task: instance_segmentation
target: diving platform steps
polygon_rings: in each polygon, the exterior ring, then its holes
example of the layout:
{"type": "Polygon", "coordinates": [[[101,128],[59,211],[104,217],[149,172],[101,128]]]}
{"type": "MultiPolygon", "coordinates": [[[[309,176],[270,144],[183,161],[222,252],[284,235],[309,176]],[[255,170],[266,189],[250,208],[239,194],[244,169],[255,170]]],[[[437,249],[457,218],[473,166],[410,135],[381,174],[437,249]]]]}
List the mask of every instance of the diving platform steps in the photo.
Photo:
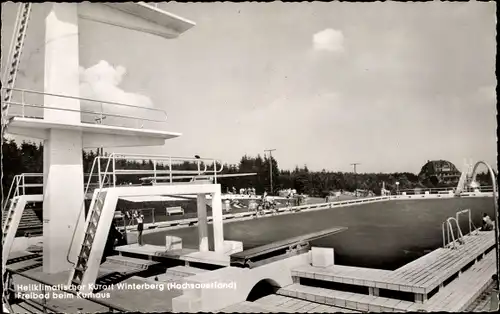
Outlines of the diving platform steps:
{"type": "MultiPolygon", "coordinates": [[[[31,230],[35,229],[39,229],[43,228],[42,222],[35,212],[32,208],[25,208],[20,222],[18,228],[18,233],[23,232],[24,230],[25,233],[31,230]]],[[[6,221],[7,217],[7,211],[3,211],[5,212],[2,212],[2,221],[6,221]]]]}
{"type": "Polygon", "coordinates": [[[447,248],[440,248],[400,268],[392,271],[336,265],[324,268],[305,265],[292,270],[292,275],[296,280],[302,278],[336,283],[337,284],[364,287],[371,293],[377,294],[381,291],[385,293],[395,292],[401,294],[415,294],[415,301],[424,301],[434,293],[441,286],[460,274],[494,248],[495,242],[493,230],[486,232],[480,232],[476,235],[470,235],[464,236],[465,243],[455,249],[447,248]]]}

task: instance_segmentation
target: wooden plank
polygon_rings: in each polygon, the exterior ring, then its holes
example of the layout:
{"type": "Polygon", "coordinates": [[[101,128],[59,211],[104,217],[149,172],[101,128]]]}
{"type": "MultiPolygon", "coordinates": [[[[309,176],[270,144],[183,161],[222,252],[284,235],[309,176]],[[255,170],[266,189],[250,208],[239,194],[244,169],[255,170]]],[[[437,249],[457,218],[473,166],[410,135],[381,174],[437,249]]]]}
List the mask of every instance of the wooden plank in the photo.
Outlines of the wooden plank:
{"type": "MultiPolygon", "coordinates": [[[[353,293],[320,288],[315,287],[303,286],[298,284],[294,284],[278,290],[278,294],[282,294],[284,290],[293,290],[297,292],[302,292],[307,300],[314,300],[316,303],[329,304],[333,303],[334,306],[347,308],[353,310],[364,310],[373,308],[374,304],[377,309],[384,309],[390,311],[394,311],[398,309],[398,304],[405,301],[386,298],[353,293]]],[[[404,303],[407,308],[409,304],[404,303]]]]}
{"type": "Polygon", "coordinates": [[[425,304],[425,309],[429,311],[458,311],[464,308],[487,284],[491,279],[491,275],[495,270],[495,252],[491,252],[482,260],[474,265],[459,278],[454,281],[440,291],[425,304]]]}
{"type": "MultiPolygon", "coordinates": [[[[478,238],[473,242],[469,242],[469,245],[462,245],[458,250],[444,249],[440,249],[440,254],[441,260],[430,265],[421,264],[416,265],[423,268],[414,267],[410,273],[404,274],[407,270],[403,271],[403,275],[401,278],[408,280],[413,284],[429,281],[421,279],[431,276],[435,278],[436,274],[443,276],[442,268],[444,267],[448,268],[453,267],[456,271],[449,270],[449,272],[454,273],[476,258],[480,253],[490,246],[489,239],[484,240],[484,238],[478,238]],[[447,250],[443,253],[441,250],[447,250]]],[[[431,289],[436,287],[434,285],[431,289]]],[[[400,272],[397,269],[396,272],[400,272]]],[[[440,280],[444,281],[445,279],[440,280]]]]}

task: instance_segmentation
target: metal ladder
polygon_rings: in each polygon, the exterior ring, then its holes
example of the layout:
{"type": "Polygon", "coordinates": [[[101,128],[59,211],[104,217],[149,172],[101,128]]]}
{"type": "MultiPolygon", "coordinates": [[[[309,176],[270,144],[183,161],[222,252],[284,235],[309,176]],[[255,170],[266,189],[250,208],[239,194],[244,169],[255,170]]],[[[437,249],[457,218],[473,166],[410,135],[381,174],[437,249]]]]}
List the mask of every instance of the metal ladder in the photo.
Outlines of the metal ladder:
{"type": "Polygon", "coordinates": [[[4,74],[4,78],[3,82],[5,82],[6,90],[5,94],[3,98],[2,111],[6,117],[9,107],[9,103],[12,97],[13,89],[19,68],[22,53],[26,35],[28,23],[32,7],[32,3],[26,2],[28,3],[21,3],[18,12],[15,24],[14,34],[12,38],[7,61],[8,68],[4,74]]]}
{"type": "MultiPolygon", "coordinates": [[[[94,256],[90,256],[94,249],[94,244],[102,216],[107,192],[104,189],[106,179],[111,177],[106,174],[109,167],[111,159],[108,159],[103,181],[100,177],[100,187],[95,191],[93,200],[90,206],[90,211],[86,220],[85,233],[76,262],[70,274],[68,285],[74,287],[79,291],[89,292],[91,280],[86,278],[89,269],[94,271],[98,270],[102,254],[97,254],[98,259],[94,256]]],[[[105,226],[106,235],[108,234],[111,221],[109,225],[105,226]]],[[[102,247],[107,240],[107,236],[106,239],[98,239],[105,241],[102,243],[102,247]]],[[[114,217],[114,211],[110,214],[114,217]]],[[[88,275],[92,278],[91,274],[88,275]]]]}
{"type": "Polygon", "coordinates": [[[459,245],[465,243],[462,231],[461,230],[457,219],[453,217],[449,217],[442,225],[443,248],[447,248],[456,249],[457,247],[457,241],[459,245]],[[458,233],[458,237],[456,240],[453,233],[453,229],[452,224],[451,222],[455,222],[458,233]]]}

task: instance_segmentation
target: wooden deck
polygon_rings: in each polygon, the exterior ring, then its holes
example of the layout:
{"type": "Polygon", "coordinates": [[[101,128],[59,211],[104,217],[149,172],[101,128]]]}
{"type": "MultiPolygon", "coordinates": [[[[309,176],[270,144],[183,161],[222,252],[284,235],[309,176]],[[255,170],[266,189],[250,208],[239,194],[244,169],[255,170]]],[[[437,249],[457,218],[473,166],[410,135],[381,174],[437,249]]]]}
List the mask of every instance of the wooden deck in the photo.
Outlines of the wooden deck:
{"type": "Polygon", "coordinates": [[[444,248],[440,248],[394,271],[390,271],[366,268],[352,267],[336,265],[324,268],[307,265],[296,268],[292,271],[292,276],[361,286],[420,294],[425,295],[441,285],[445,281],[461,271],[462,268],[471,263],[494,246],[494,231],[489,232],[481,232],[477,235],[465,236],[465,244],[458,246],[457,249],[444,248]]]}
{"type": "Polygon", "coordinates": [[[420,308],[429,312],[437,312],[441,311],[454,312],[464,311],[468,307],[489,287],[492,280],[492,274],[494,274],[496,270],[495,261],[496,263],[495,253],[494,251],[489,253],[480,261],[474,265],[457,279],[442,289],[427,302],[420,306],[420,308]]]}
{"type": "Polygon", "coordinates": [[[225,313],[280,313],[284,312],[293,313],[278,307],[268,306],[252,302],[245,301],[245,302],[238,303],[230,306],[219,311],[225,313]]]}
{"type": "Polygon", "coordinates": [[[379,297],[371,295],[360,294],[333,290],[324,288],[306,286],[299,284],[293,284],[291,285],[280,289],[276,292],[280,295],[296,298],[347,309],[365,312],[369,311],[372,312],[404,312],[414,304],[413,302],[403,301],[389,298],[379,297]]]}
{"type": "Polygon", "coordinates": [[[299,313],[336,313],[340,312],[347,313],[356,313],[360,311],[352,310],[314,302],[305,300],[301,300],[294,298],[286,296],[280,295],[269,295],[255,301],[255,303],[262,304],[268,306],[276,306],[286,312],[299,313]]]}

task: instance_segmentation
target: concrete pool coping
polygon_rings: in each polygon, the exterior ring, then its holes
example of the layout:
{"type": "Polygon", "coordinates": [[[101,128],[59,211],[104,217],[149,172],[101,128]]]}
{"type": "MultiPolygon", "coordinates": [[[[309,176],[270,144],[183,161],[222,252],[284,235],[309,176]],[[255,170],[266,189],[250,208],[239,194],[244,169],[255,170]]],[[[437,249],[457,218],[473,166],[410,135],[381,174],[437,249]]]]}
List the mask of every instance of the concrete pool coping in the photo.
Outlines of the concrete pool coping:
{"type": "MultiPolygon", "coordinates": [[[[280,208],[275,212],[269,210],[265,210],[263,215],[256,216],[254,212],[247,211],[233,214],[229,213],[223,215],[224,223],[228,223],[256,219],[292,214],[302,213],[343,207],[356,205],[399,200],[432,200],[439,199],[464,198],[493,197],[492,191],[483,193],[478,192],[476,193],[463,193],[460,197],[453,194],[432,194],[410,195],[405,195],[387,196],[349,200],[326,203],[322,203],[280,208]]],[[[187,218],[183,219],[145,224],[143,234],[149,234],[192,227],[197,226],[198,218],[187,218]]],[[[127,227],[126,231],[134,234],[138,233],[134,229],[138,227],[135,225],[127,227]]],[[[212,216],[208,216],[208,224],[211,224],[212,216]]]]}

